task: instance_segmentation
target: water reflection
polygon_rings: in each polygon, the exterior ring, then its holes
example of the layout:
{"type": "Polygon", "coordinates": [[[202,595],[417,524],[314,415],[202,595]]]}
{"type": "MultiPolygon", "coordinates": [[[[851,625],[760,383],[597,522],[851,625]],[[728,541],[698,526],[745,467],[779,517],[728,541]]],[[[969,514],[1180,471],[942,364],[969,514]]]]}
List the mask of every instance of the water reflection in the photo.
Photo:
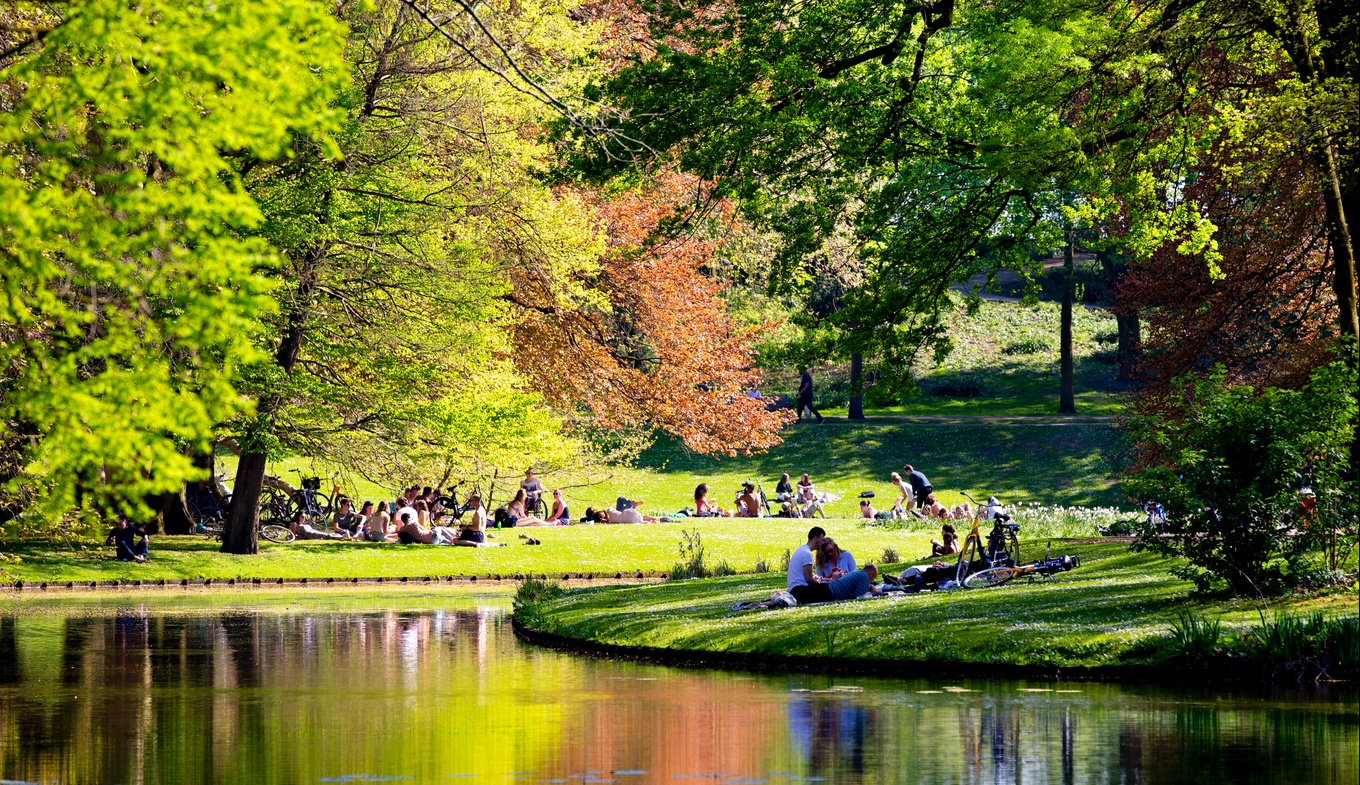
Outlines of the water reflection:
{"type": "Polygon", "coordinates": [[[706,782],[956,783],[999,785],[1003,783],[1356,782],[1360,732],[1355,693],[1189,694],[1185,691],[1096,685],[955,684],[800,676],[758,677],[578,659],[521,645],[510,635],[504,600],[463,601],[399,596],[376,597],[349,607],[178,610],[149,606],[45,616],[0,617],[0,778],[44,782],[327,782],[403,778],[416,782],[706,782]]]}

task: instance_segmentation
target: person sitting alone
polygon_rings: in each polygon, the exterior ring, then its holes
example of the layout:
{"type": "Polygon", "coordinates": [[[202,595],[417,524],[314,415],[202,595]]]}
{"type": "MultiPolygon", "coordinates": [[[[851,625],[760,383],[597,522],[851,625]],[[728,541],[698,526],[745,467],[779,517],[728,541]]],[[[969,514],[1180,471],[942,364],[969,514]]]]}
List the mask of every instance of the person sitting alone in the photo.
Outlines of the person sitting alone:
{"type": "Polygon", "coordinates": [[[105,544],[114,546],[116,559],[122,561],[132,561],[138,563],[146,563],[149,559],[149,537],[144,530],[132,524],[125,515],[119,514],[113,528],[106,538],[105,544]]]}
{"type": "Polygon", "coordinates": [[[696,488],[694,493],[695,509],[695,517],[724,517],[730,514],[710,502],[707,499],[709,488],[706,483],[700,483],[696,488]]]}
{"type": "Polygon", "coordinates": [[[760,500],[755,491],[755,485],[749,481],[742,484],[742,493],[737,496],[735,516],[753,518],[762,517],[760,500]]]}
{"type": "Polygon", "coordinates": [[[955,528],[952,524],[947,523],[942,526],[941,535],[942,541],[938,542],[932,539],[931,543],[932,548],[930,556],[935,556],[950,555],[959,553],[959,547],[958,540],[955,528]]]}
{"type": "Polygon", "coordinates": [[[297,539],[302,540],[347,540],[351,539],[349,532],[345,531],[331,533],[314,528],[307,519],[307,514],[305,510],[298,510],[291,523],[290,528],[297,539]]]}
{"type": "Polygon", "coordinates": [[[828,537],[824,540],[816,555],[816,574],[824,581],[830,582],[838,579],[855,571],[857,567],[853,554],[842,550],[834,540],[828,537]]]}

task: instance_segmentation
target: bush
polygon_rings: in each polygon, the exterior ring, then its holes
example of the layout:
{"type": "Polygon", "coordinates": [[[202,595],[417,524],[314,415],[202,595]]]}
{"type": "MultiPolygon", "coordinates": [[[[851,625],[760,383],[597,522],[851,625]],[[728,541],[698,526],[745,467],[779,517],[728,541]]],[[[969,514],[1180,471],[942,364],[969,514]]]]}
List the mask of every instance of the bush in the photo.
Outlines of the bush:
{"type": "Polygon", "coordinates": [[[1172,626],[1171,638],[1178,657],[1190,663],[1198,665],[1203,664],[1220,653],[1219,646],[1223,638],[1223,630],[1220,622],[1202,617],[1189,612],[1178,613],[1179,621],[1172,626]]]}
{"type": "Polygon", "coordinates": [[[980,372],[962,372],[928,380],[921,384],[921,388],[927,395],[941,397],[964,398],[978,398],[987,397],[989,389],[985,373],[980,372]]]}
{"type": "Polygon", "coordinates": [[[1020,355],[1030,355],[1048,353],[1053,351],[1053,346],[1050,340],[1042,336],[1031,335],[1022,338],[1003,347],[1001,351],[1003,355],[1011,356],[1020,355]]]}
{"type": "Polygon", "coordinates": [[[726,560],[722,560],[718,564],[712,571],[712,577],[724,577],[738,574],[736,569],[731,566],[726,560]]]}
{"type": "Polygon", "coordinates": [[[761,556],[756,561],[753,569],[756,574],[765,574],[770,572],[770,566],[765,558],[761,556]]]}
{"type": "Polygon", "coordinates": [[[883,564],[896,564],[902,561],[900,554],[890,547],[884,549],[880,562],[883,564]]]}
{"type": "Polygon", "coordinates": [[[513,615],[523,623],[531,627],[538,627],[541,623],[540,607],[542,603],[555,599],[566,593],[560,583],[530,577],[521,583],[517,589],[513,604],[513,615]]]}
{"type": "Polygon", "coordinates": [[[1268,388],[1259,392],[1247,386],[1229,386],[1220,367],[1209,379],[1177,381],[1182,419],[1169,418],[1163,413],[1133,418],[1128,426],[1142,454],[1144,466],[1125,486],[1133,499],[1161,501],[1168,513],[1166,528],[1140,522],[1135,548],[1186,558],[1187,564],[1176,571],[1203,591],[1222,581],[1236,593],[1262,594],[1282,591],[1312,569],[1308,551],[1322,547],[1321,537],[1306,536],[1315,518],[1325,514],[1330,525],[1354,526],[1355,498],[1342,481],[1355,409],[1354,376],[1339,363],[1317,371],[1303,391],[1268,388]],[[1305,512],[1299,492],[1304,483],[1311,486],[1320,502],[1318,514],[1305,512]]]}
{"type": "Polygon", "coordinates": [[[679,550],[682,561],[673,566],[669,576],[669,580],[678,580],[709,577],[711,573],[705,562],[705,549],[702,542],[700,533],[697,529],[692,533],[687,530],[682,530],[682,538],[679,543],[679,550]]]}

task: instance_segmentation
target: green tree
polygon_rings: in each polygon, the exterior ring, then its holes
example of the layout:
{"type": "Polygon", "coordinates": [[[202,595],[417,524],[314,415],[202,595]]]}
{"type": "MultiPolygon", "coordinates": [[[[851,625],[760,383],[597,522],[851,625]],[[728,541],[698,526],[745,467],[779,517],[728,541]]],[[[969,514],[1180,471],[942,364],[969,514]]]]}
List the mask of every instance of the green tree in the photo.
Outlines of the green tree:
{"type": "Polygon", "coordinates": [[[79,506],[101,510],[136,506],[147,495],[176,490],[199,473],[185,449],[205,451],[217,420],[245,408],[235,386],[243,363],[251,361],[259,317],[270,310],[268,270],[277,260],[268,243],[250,235],[262,216],[241,185],[229,156],[248,155],[262,162],[286,158],[292,140],[310,138],[331,128],[329,73],[336,67],[341,27],[316,4],[299,0],[130,3],[92,0],[70,5],[11,3],[0,9],[3,53],[0,57],[0,423],[2,442],[16,453],[6,493],[19,495],[29,508],[55,517],[79,506]]]}
{"type": "Polygon", "coordinates": [[[1354,401],[1355,376],[1343,363],[1319,369],[1308,386],[1299,391],[1227,385],[1221,370],[1206,380],[1183,379],[1180,390],[1186,414],[1183,418],[1136,417],[1129,427],[1142,448],[1143,467],[1126,486],[1134,499],[1159,501],[1168,511],[1168,530],[1145,525],[1135,547],[1188,559],[1179,572],[1205,590],[1224,580],[1234,592],[1254,595],[1279,591],[1313,566],[1305,556],[1324,547],[1302,516],[1300,490],[1306,485],[1333,507],[1338,499],[1344,508],[1334,512],[1339,519],[1355,519],[1355,498],[1344,499],[1342,478],[1348,465],[1345,444],[1357,412],[1354,401]]]}

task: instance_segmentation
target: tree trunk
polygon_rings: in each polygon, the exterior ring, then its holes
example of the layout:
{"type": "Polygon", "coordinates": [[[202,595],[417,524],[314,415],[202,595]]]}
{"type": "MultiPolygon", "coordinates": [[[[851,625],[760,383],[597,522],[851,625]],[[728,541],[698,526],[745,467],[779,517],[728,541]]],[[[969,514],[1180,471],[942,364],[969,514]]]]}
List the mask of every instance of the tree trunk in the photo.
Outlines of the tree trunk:
{"type": "Polygon", "coordinates": [[[1064,257],[1064,265],[1065,275],[1061,310],[1060,365],[1060,399],[1059,414],[1075,414],[1073,367],[1072,325],[1075,290],[1074,239],[1075,229],[1069,228],[1064,257]]]}
{"type": "Polygon", "coordinates": [[[851,358],[850,383],[850,395],[848,407],[848,420],[861,420],[865,419],[863,411],[863,355],[856,351],[851,358]]]}
{"type": "Polygon", "coordinates": [[[247,451],[241,453],[232,494],[231,511],[224,529],[221,552],[235,554],[258,554],[259,505],[267,461],[267,454],[263,451],[247,451]]]}
{"type": "Polygon", "coordinates": [[[1138,380],[1138,366],[1142,356],[1140,317],[1135,311],[1130,314],[1116,314],[1118,343],[1117,344],[1117,381],[1126,385],[1138,380]]]}

